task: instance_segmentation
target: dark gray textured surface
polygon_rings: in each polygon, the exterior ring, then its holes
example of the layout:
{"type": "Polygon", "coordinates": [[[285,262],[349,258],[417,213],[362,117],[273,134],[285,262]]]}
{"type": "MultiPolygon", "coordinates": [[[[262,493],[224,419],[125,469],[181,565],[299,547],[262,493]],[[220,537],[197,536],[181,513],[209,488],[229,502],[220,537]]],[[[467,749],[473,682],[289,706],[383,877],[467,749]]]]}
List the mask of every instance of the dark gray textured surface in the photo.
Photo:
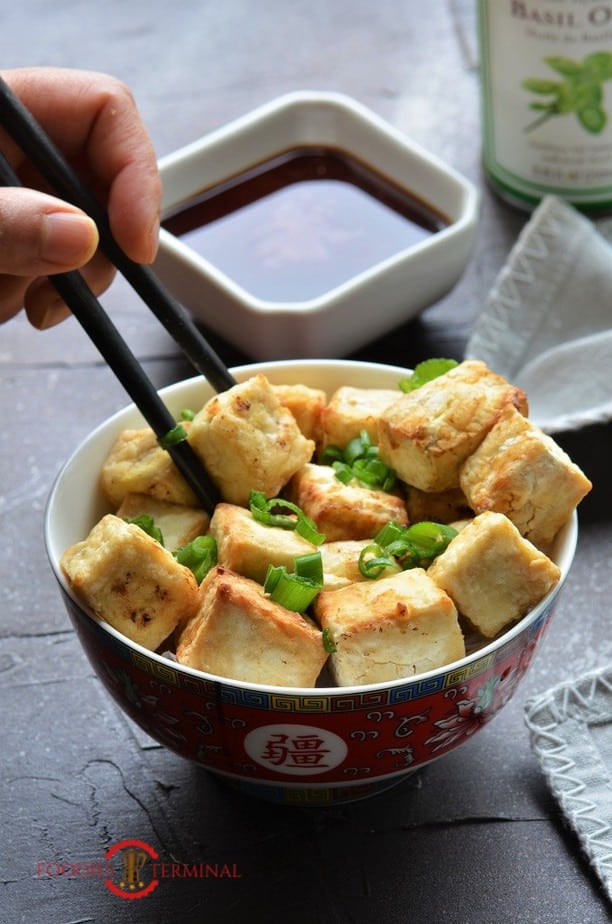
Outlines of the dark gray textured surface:
{"type": "MultiPolygon", "coordinates": [[[[270,806],[246,799],[152,742],[123,717],[101,688],[74,639],[46,562],[42,537],[43,506],[52,480],[67,455],[96,423],[127,402],[121,390],[73,321],[40,335],[18,318],[0,329],[0,512],[2,613],[0,620],[0,922],[38,924],[285,920],[331,924],[441,921],[450,924],[494,924],[519,920],[536,924],[593,924],[609,920],[609,911],[571,833],[566,831],[530,750],[521,712],[527,695],[607,662],[612,652],[609,612],[611,589],[610,427],[597,427],[560,439],[597,485],[584,507],[577,559],[552,626],[523,686],[505,710],[469,743],[382,797],[343,808],[309,811],[270,806]],[[38,862],[100,861],[109,845],[125,837],[141,839],[180,861],[236,864],[241,879],[162,882],[151,898],[125,903],[92,878],[38,876],[38,862]]],[[[483,194],[481,225],[473,260],[455,290],[416,321],[360,351],[359,357],[411,365],[430,354],[460,356],[472,323],[525,218],[494,200],[483,186],[479,170],[478,93],[472,3],[460,0],[424,4],[411,0],[223,0],[63,2],[24,0],[3,10],[0,49],[1,65],[54,64],[110,70],[131,84],[160,156],[285,91],[302,88],[340,90],[358,99],[480,184],[483,194]]],[[[104,302],[158,386],[191,374],[169,339],[121,280],[115,282],[104,302]]],[[[228,364],[243,359],[231,347],[218,345],[228,364]]]]}

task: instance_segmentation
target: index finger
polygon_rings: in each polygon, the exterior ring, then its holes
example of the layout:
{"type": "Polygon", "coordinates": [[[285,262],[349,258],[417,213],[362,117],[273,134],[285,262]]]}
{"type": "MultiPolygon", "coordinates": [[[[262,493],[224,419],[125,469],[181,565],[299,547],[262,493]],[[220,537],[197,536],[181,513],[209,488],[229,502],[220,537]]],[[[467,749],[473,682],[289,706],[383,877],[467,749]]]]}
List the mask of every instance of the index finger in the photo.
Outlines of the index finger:
{"type": "MultiPolygon", "coordinates": [[[[3,76],[50,137],[70,160],[79,164],[84,179],[107,207],[111,227],[118,243],[132,259],[138,262],[152,262],[156,253],[161,203],[161,186],[153,144],[140,117],[132,94],[125,84],[111,76],[89,71],[55,68],[24,68],[4,72],[3,76]]],[[[19,161],[19,154],[13,149],[13,162],[19,161]]]]}

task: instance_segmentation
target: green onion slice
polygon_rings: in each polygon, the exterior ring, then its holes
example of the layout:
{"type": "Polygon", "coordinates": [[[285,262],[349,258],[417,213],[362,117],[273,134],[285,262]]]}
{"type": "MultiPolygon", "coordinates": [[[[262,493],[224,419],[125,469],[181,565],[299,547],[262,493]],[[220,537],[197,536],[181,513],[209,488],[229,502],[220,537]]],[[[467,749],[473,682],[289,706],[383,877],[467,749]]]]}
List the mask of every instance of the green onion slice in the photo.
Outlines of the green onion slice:
{"type": "Polygon", "coordinates": [[[449,543],[457,534],[457,530],[450,526],[429,521],[424,521],[412,525],[407,528],[404,535],[406,539],[413,543],[420,557],[424,559],[432,559],[442,553],[447,547],[449,543]]]}
{"type": "Polygon", "coordinates": [[[392,542],[400,539],[405,528],[393,521],[389,521],[377,534],[374,539],[375,543],[385,548],[392,542]]]}
{"type": "Polygon", "coordinates": [[[363,549],[359,556],[358,565],[361,574],[366,578],[375,579],[389,567],[399,567],[404,570],[416,567],[427,567],[440,554],[444,552],[450,542],[457,534],[457,530],[450,526],[429,521],[422,521],[405,528],[394,522],[390,522],[381,529],[370,544],[363,549]]]}
{"type": "Polygon", "coordinates": [[[306,516],[299,506],[281,498],[275,498],[268,500],[263,492],[251,491],[249,498],[249,508],[254,519],[264,525],[294,530],[313,545],[321,545],[325,540],[325,535],[319,532],[313,520],[306,516]],[[279,509],[289,511],[289,513],[280,513],[272,512],[279,509]]]}
{"type": "Polygon", "coordinates": [[[396,480],[395,471],[378,458],[356,458],[352,469],[354,476],[368,487],[389,491],[394,487],[396,480]]]}
{"type": "Polygon", "coordinates": [[[185,408],[181,410],[180,415],[181,419],[187,421],[191,421],[196,417],[196,412],[189,408],[185,408]]]}
{"type": "Polygon", "coordinates": [[[395,567],[395,563],[391,557],[385,553],[383,549],[377,543],[372,543],[362,549],[358,562],[359,571],[365,578],[374,579],[378,577],[389,567],[395,567]]]}
{"type": "Polygon", "coordinates": [[[414,390],[442,375],[458,365],[456,360],[444,358],[430,358],[416,365],[411,376],[398,382],[400,389],[404,392],[409,392],[414,390]]]}
{"type": "Polygon", "coordinates": [[[264,585],[264,591],[269,594],[271,600],[286,608],[296,612],[303,613],[310,605],[322,588],[323,584],[323,570],[320,552],[315,552],[310,554],[296,557],[295,562],[295,572],[288,572],[284,566],[269,565],[264,585]]]}
{"type": "Polygon", "coordinates": [[[173,554],[176,561],[190,569],[200,584],[209,570],[217,564],[217,547],[215,539],[211,536],[198,536],[189,543],[176,549],[173,554]]]}
{"type": "Polygon", "coordinates": [[[332,466],[335,472],[336,478],[344,484],[347,485],[353,480],[353,470],[348,464],[342,461],[335,461],[332,466]]]}
{"type": "Polygon", "coordinates": [[[164,449],[168,449],[187,439],[188,434],[183,425],[179,423],[162,436],[158,437],[158,444],[164,449]]]}
{"type": "Polygon", "coordinates": [[[133,518],[124,518],[126,523],[133,524],[141,528],[146,533],[158,542],[163,546],[164,542],[161,529],[155,525],[154,518],[148,514],[142,514],[133,518]]]}
{"type": "Polygon", "coordinates": [[[322,589],[324,577],[323,572],[322,557],[320,552],[316,551],[311,553],[295,557],[295,573],[300,577],[310,581],[322,589]]]}
{"type": "Polygon", "coordinates": [[[320,458],[321,464],[331,465],[336,461],[343,461],[344,459],[342,450],[338,446],[332,445],[328,445],[323,451],[320,458]]]}
{"type": "Polygon", "coordinates": [[[327,627],[322,630],[322,640],[325,651],[329,654],[335,653],[337,650],[336,646],[331,636],[330,629],[327,627]]]}
{"type": "Polygon", "coordinates": [[[393,490],[396,482],[396,472],[379,458],[378,446],[373,444],[367,430],[363,429],[358,436],[349,441],[343,450],[336,446],[328,446],[323,452],[320,460],[322,464],[328,464],[333,467],[337,479],[347,486],[355,478],[368,488],[389,491],[393,490]]]}
{"type": "Polygon", "coordinates": [[[348,443],[343,452],[344,460],[347,464],[351,465],[359,458],[365,456],[368,451],[372,446],[371,440],[367,430],[362,429],[359,436],[354,438],[348,443]]]}

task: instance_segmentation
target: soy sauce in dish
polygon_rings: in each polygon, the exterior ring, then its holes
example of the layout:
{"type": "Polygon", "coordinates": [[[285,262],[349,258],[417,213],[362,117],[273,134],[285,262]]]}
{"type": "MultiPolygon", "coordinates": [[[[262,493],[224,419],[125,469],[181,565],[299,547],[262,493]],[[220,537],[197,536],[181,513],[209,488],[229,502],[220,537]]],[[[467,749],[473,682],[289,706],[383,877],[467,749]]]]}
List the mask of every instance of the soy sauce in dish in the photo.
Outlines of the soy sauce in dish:
{"type": "Polygon", "coordinates": [[[163,226],[254,297],[271,302],[299,302],[314,299],[377,264],[421,242],[448,225],[448,218],[341,149],[307,147],[285,152],[196,195],[180,205],[163,221],[163,226]]]}

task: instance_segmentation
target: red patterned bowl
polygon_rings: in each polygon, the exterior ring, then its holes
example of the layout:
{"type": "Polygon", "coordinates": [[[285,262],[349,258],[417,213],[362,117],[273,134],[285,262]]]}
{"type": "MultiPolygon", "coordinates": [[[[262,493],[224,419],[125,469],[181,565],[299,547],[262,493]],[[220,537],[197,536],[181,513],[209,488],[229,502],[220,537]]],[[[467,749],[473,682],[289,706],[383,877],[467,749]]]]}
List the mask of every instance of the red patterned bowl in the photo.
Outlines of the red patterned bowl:
{"type": "MultiPolygon", "coordinates": [[[[273,688],[209,675],[180,665],[165,656],[145,650],[85,611],[68,587],[58,564],[62,553],[71,544],[83,538],[101,515],[108,511],[98,487],[100,468],[119,430],[144,424],[137,411],[130,406],[101,425],[82,443],[60,472],[48,501],[45,523],[46,548],[72,623],[95,671],[121,708],[157,741],[221,776],[244,791],[272,801],[308,805],[322,805],[360,799],[392,787],[416,768],[447,754],[475,734],[509,701],[527,670],[549,622],[573,558],[578,534],[575,514],[557,538],[553,555],[563,574],[559,583],[533,610],[505,634],[445,668],[391,682],[344,688],[273,688]]],[[[302,383],[330,392],[344,383],[364,387],[394,387],[407,370],[358,362],[303,360],[252,365],[233,370],[239,380],[262,370],[274,383],[302,383]]],[[[212,392],[206,382],[199,377],[170,387],[160,392],[172,413],[202,404],[212,392]]]]}

